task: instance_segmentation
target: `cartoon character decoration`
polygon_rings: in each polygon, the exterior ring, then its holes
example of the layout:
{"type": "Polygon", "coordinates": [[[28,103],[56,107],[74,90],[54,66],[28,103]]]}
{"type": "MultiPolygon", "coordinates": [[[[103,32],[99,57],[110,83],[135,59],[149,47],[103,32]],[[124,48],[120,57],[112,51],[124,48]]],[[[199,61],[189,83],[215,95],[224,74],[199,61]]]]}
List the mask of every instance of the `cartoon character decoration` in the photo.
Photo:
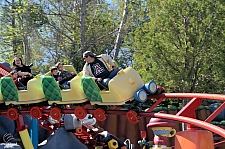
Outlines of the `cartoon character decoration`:
{"type": "MultiPolygon", "coordinates": [[[[104,132],[99,133],[98,138],[98,142],[104,142],[105,144],[104,148],[102,149],[128,149],[125,143],[118,138],[111,134],[106,131],[102,131],[104,132]]],[[[100,149],[100,146],[99,147],[100,149]]]]}
{"type": "Polygon", "coordinates": [[[172,137],[176,134],[176,130],[174,129],[175,123],[172,121],[164,119],[156,118],[151,118],[148,124],[147,123],[147,127],[150,127],[152,129],[155,136],[154,137],[154,144],[152,148],[153,149],[157,149],[162,148],[171,149],[171,148],[166,146],[168,138],[172,137]]]}
{"type": "Polygon", "coordinates": [[[151,141],[147,142],[146,137],[146,131],[141,131],[140,133],[142,140],[140,140],[139,139],[138,144],[144,148],[142,149],[147,149],[151,147],[152,143],[150,142],[151,141]]]}

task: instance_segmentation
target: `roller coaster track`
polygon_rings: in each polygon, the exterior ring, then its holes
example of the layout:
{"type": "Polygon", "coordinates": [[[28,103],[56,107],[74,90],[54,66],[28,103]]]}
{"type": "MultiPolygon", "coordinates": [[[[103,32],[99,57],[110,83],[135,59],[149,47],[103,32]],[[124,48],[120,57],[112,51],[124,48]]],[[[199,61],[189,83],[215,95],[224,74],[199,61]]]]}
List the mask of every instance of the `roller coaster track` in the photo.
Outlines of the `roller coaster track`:
{"type": "MultiPolygon", "coordinates": [[[[225,130],[221,128],[210,123],[225,107],[225,95],[219,94],[213,94],[193,93],[167,93],[163,94],[157,95],[152,95],[148,96],[148,100],[153,99],[157,99],[157,101],[149,108],[144,111],[140,112],[135,111],[131,110],[130,111],[124,110],[119,110],[120,108],[116,108],[112,110],[103,110],[102,108],[102,114],[100,111],[99,116],[101,117],[105,117],[105,118],[99,120],[104,120],[107,116],[108,115],[126,115],[127,119],[132,123],[138,123],[139,120],[138,120],[140,116],[147,117],[154,117],[159,118],[168,119],[181,122],[190,124],[194,126],[195,127],[197,127],[208,130],[225,138],[225,130]],[[154,108],[158,106],[164,99],[170,99],[188,99],[190,100],[187,105],[182,108],[176,115],[161,113],[156,113],[152,112],[154,108]],[[204,121],[198,120],[197,120],[195,115],[195,111],[201,104],[202,106],[202,101],[207,99],[208,100],[219,100],[224,102],[204,121]]],[[[23,108],[17,112],[21,115],[26,114],[30,114],[30,107],[26,108],[23,108]]],[[[60,112],[62,114],[73,114],[75,109],[71,108],[72,109],[61,109],[60,112]]],[[[51,109],[40,108],[43,115],[44,114],[48,114],[48,116],[51,112],[51,109]]],[[[97,109],[86,109],[87,113],[94,114],[96,110],[97,109]]],[[[7,115],[7,110],[0,110],[0,115],[7,115]]],[[[215,146],[224,145],[225,143],[224,141],[222,142],[215,143],[215,146]]],[[[86,133],[86,136],[88,136],[88,133],[86,133]]],[[[87,105],[84,107],[88,107],[87,105]]]]}
{"type": "MultiPolygon", "coordinates": [[[[94,108],[92,109],[86,108],[90,106],[87,104],[83,107],[78,110],[85,109],[87,113],[94,114],[94,116],[99,116],[95,119],[103,121],[107,118],[107,115],[126,115],[127,119],[132,123],[138,123],[140,116],[145,117],[153,117],[173,120],[189,124],[192,126],[208,130],[225,138],[225,130],[221,128],[210,123],[214,118],[224,110],[225,106],[225,95],[219,94],[214,94],[192,93],[164,93],[166,94],[152,95],[148,95],[148,100],[157,99],[157,101],[149,108],[144,111],[124,110],[120,110],[121,107],[119,106],[111,110],[106,110],[99,108],[98,109],[94,108]],[[177,99],[181,100],[186,99],[190,100],[187,105],[182,108],[176,115],[161,113],[154,113],[153,111],[164,99],[177,99]],[[196,119],[195,110],[203,103],[201,102],[206,99],[209,100],[219,100],[223,102],[206,120],[202,121],[196,119]],[[97,110],[97,115],[96,113],[97,110]]],[[[16,123],[21,119],[21,115],[26,114],[31,114],[31,107],[28,107],[11,111],[12,115],[10,116],[15,116],[16,123]]],[[[66,109],[59,109],[55,108],[57,109],[53,114],[54,116],[55,113],[56,117],[61,117],[61,114],[74,114],[76,108],[66,109]]],[[[52,109],[47,109],[42,106],[37,106],[36,110],[40,110],[42,115],[37,115],[41,118],[44,115],[52,115],[52,109]]],[[[11,70],[1,64],[0,65],[0,77],[7,75],[11,70]]],[[[86,127],[83,126],[83,131],[84,133],[82,137],[83,141],[91,135],[86,131],[86,127]]],[[[9,118],[9,113],[7,109],[0,109],[0,115],[7,115],[9,118]]],[[[215,147],[220,146],[225,144],[225,140],[214,144],[215,147]]]]}
{"type": "MultiPolygon", "coordinates": [[[[127,119],[132,123],[138,123],[140,116],[147,117],[154,117],[168,119],[172,120],[186,123],[190,124],[195,127],[199,127],[213,132],[219,135],[225,139],[225,133],[224,129],[209,123],[225,108],[225,95],[219,94],[214,94],[192,93],[164,93],[166,94],[152,95],[148,95],[148,100],[157,99],[157,100],[152,106],[147,109],[141,111],[129,110],[121,110],[121,106],[116,107],[112,110],[106,110],[101,108],[95,108],[91,109],[87,108],[91,105],[87,104],[79,107],[78,114],[81,110],[81,117],[86,116],[82,112],[84,111],[91,114],[94,114],[97,120],[104,121],[107,117],[107,115],[126,115],[127,119]],[[167,114],[163,113],[157,113],[151,112],[165,99],[189,99],[190,101],[187,105],[182,108],[176,115],[167,114]],[[195,110],[200,106],[205,99],[212,100],[219,100],[223,102],[205,121],[196,120],[195,110]]],[[[73,108],[69,109],[61,109],[57,107],[51,108],[52,109],[47,109],[43,107],[36,106],[33,113],[31,111],[33,107],[28,107],[20,109],[11,108],[12,110],[4,109],[4,111],[1,107],[0,115],[6,115],[12,119],[16,120],[21,117],[17,115],[29,114],[33,115],[37,114],[37,117],[41,117],[45,114],[46,115],[54,115],[58,120],[61,116],[61,114],[74,114],[77,107],[74,110],[73,108]]],[[[0,63],[0,77],[7,75],[10,70],[6,67],[0,63]]],[[[220,142],[214,145],[216,146],[225,144],[225,142],[220,142]]],[[[86,136],[90,135],[86,131],[86,136]]]]}

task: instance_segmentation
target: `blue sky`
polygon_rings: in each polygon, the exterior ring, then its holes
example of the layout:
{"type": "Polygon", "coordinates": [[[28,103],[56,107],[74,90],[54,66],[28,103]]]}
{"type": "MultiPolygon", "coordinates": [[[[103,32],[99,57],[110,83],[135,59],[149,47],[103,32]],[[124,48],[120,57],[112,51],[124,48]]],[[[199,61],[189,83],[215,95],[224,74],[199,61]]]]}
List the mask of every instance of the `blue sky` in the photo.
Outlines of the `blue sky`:
{"type": "Polygon", "coordinates": [[[113,1],[111,0],[106,0],[107,3],[111,3],[113,1]]]}

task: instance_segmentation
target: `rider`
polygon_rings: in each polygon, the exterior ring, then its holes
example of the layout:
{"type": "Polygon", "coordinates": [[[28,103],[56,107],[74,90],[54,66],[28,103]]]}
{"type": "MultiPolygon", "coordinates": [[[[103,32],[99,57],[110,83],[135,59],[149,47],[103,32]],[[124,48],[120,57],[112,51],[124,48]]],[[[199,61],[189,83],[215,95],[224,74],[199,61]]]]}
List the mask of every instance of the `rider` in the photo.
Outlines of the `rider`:
{"type": "Polygon", "coordinates": [[[56,63],[55,67],[57,67],[59,74],[62,78],[63,79],[67,80],[68,81],[74,77],[76,75],[75,72],[70,72],[64,69],[63,64],[64,63],[59,62],[57,63],[56,63]]]}
{"type": "Polygon", "coordinates": [[[20,86],[18,79],[18,75],[16,70],[12,70],[9,74],[10,76],[13,80],[18,89],[21,89],[19,88],[20,86]]]}
{"type": "Polygon", "coordinates": [[[62,76],[60,76],[59,72],[57,68],[58,67],[52,66],[50,69],[51,74],[50,72],[51,75],[56,81],[60,86],[61,89],[68,89],[70,88],[69,84],[70,85],[67,80],[66,83],[62,78],[62,76]]]}
{"type": "Polygon", "coordinates": [[[57,67],[53,66],[50,68],[50,73],[52,77],[55,77],[53,78],[57,81],[59,81],[61,77],[59,76],[57,67]]]}
{"type": "Polygon", "coordinates": [[[22,84],[25,86],[27,86],[27,82],[31,79],[33,78],[31,71],[32,64],[31,66],[27,66],[23,64],[22,59],[18,57],[15,57],[13,60],[12,66],[13,64],[13,70],[16,70],[17,71],[18,77],[23,78],[25,79],[22,80],[22,84]]]}
{"type": "Polygon", "coordinates": [[[64,63],[59,62],[58,63],[57,62],[55,66],[58,70],[58,74],[60,78],[58,81],[64,86],[66,87],[64,88],[70,88],[70,80],[76,76],[75,72],[70,72],[64,69],[63,64],[64,63]]]}
{"type": "Polygon", "coordinates": [[[102,83],[103,85],[108,86],[108,84],[109,80],[116,76],[120,69],[117,68],[114,64],[111,57],[110,56],[106,54],[102,54],[98,56],[97,56],[90,51],[87,51],[83,53],[83,58],[86,63],[85,64],[83,68],[83,77],[91,77],[95,80],[102,83]]]}

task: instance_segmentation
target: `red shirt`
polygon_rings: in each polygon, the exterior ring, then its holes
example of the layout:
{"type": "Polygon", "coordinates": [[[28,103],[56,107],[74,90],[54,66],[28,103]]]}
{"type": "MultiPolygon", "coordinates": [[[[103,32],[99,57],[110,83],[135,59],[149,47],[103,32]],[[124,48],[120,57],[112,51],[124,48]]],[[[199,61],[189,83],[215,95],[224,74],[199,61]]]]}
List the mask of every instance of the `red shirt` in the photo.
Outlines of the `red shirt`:
{"type": "Polygon", "coordinates": [[[14,82],[17,87],[19,86],[18,79],[17,78],[12,80],[14,81],[14,82]]]}

